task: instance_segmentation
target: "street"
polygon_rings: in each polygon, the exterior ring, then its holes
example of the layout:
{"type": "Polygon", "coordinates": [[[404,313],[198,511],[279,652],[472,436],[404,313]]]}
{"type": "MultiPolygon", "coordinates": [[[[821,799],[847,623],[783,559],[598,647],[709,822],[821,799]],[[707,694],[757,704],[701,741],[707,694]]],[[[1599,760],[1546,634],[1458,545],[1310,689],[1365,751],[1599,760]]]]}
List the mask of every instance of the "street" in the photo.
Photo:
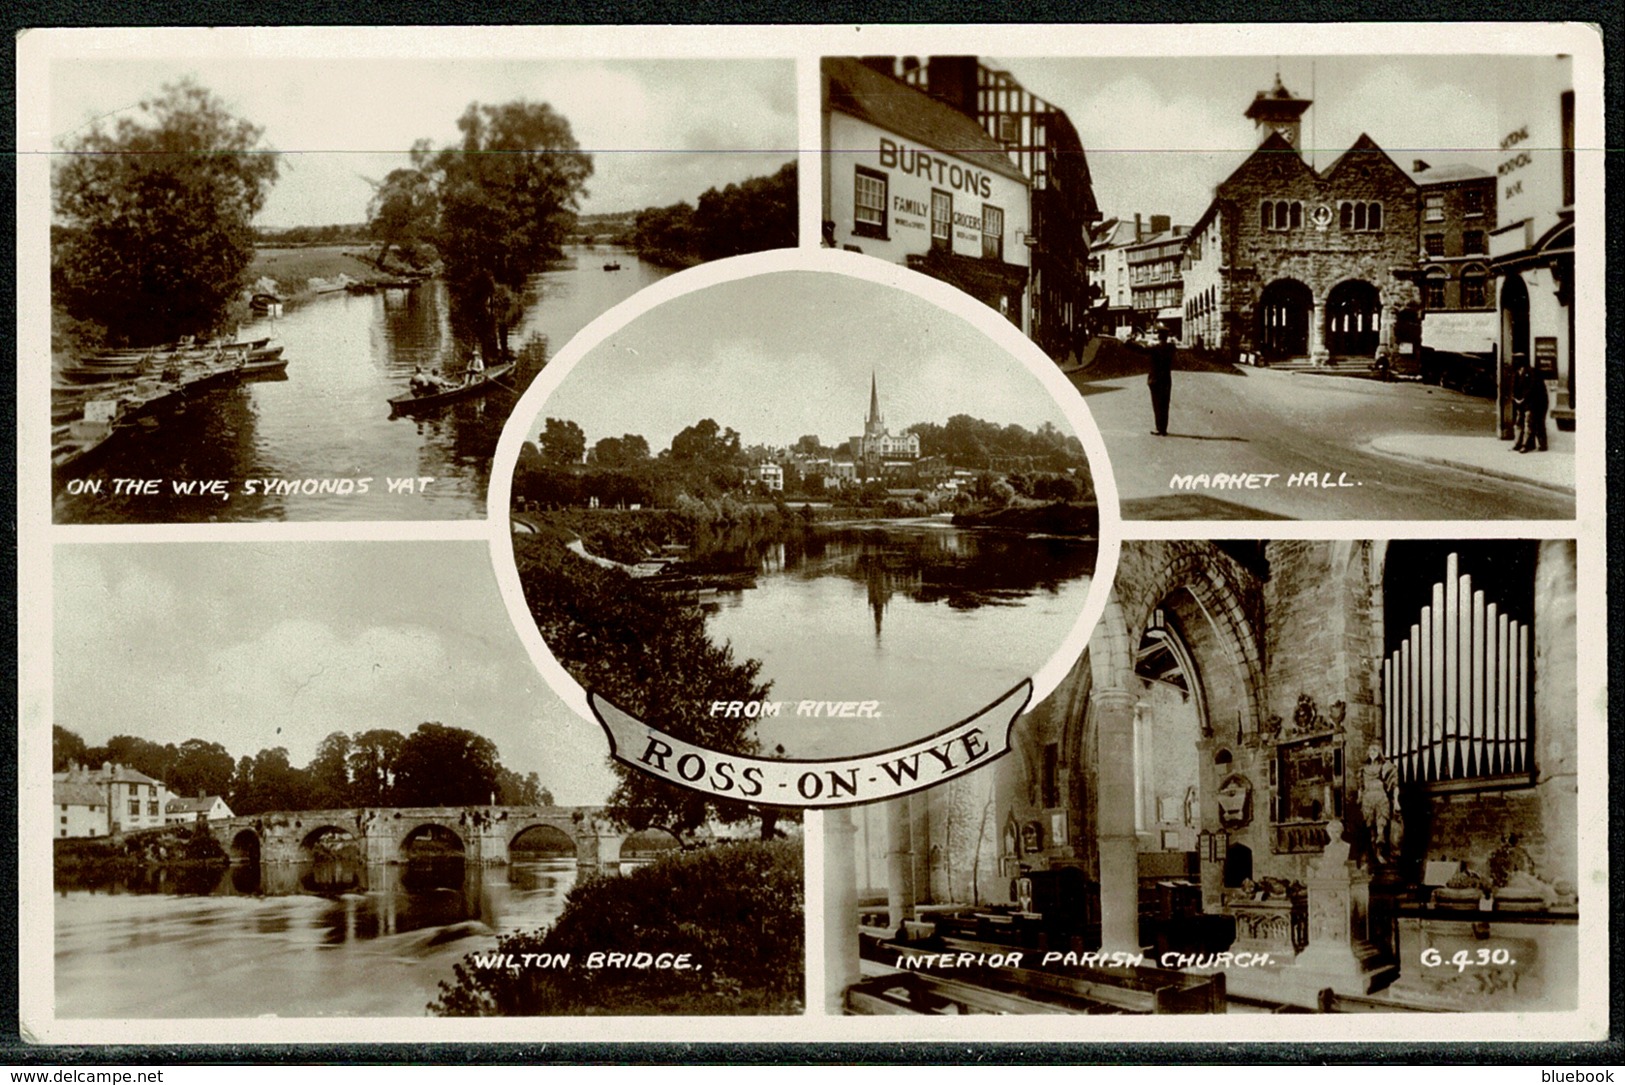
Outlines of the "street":
{"type": "Polygon", "coordinates": [[[1402,520],[1567,519],[1576,514],[1573,494],[1413,458],[1387,455],[1371,449],[1373,440],[1394,435],[1489,437],[1493,432],[1494,402],[1431,386],[1262,369],[1175,371],[1168,436],[1152,435],[1150,402],[1144,375],[1128,373],[1090,382],[1072,375],[1103,435],[1126,519],[1247,519],[1402,520]]]}

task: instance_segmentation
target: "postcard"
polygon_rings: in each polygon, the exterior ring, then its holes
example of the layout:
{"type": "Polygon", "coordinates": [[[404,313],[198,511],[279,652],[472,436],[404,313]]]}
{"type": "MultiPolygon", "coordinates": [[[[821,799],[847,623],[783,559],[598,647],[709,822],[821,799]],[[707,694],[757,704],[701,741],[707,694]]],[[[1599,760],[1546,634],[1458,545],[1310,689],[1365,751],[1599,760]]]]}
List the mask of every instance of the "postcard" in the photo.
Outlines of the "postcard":
{"type": "Polygon", "coordinates": [[[44,1044],[391,1041],[1302,1042],[1346,1040],[1352,1012],[1365,1040],[1592,1040],[1606,1033],[1608,882],[1606,745],[1601,41],[1592,27],[1516,24],[1253,26],[94,29],[25,32],[18,60],[19,863],[23,1039],[44,1044]]]}

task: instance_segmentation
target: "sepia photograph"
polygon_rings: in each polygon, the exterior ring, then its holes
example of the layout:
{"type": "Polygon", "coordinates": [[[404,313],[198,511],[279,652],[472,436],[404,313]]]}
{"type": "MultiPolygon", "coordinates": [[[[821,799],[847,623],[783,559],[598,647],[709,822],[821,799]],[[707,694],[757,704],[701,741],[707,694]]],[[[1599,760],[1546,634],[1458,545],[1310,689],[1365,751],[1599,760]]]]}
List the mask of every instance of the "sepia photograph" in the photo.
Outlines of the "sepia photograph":
{"type": "Polygon", "coordinates": [[[562,61],[262,58],[248,55],[190,61],[90,58],[51,65],[51,198],[50,215],[52,480],[57,523],[461,519],[483,516],[490,457],[513,404],[546,361],[595,316],[675,270],[716,258],[797,244],[794,71],[787,61],[562,61]]]}
{"type": "Polygon", "coordinates": [[[305,1018],[621,1014],[797,1014],[803,995],[800,826],[684,818],[686,811],[622,802],[599,733],[556,699],[530,663],[503,609],[483,542],[63,546],[56,557],[55,707],[51,755],[55,1016],[66,1019],[305,1018]]]}
{"type": "Polygon", "coordinates": [[[937,56],[826,57],[821,64],[823,244],[905,265],[948,282],[1001,313],[1039,345],[1087,398],[1117,467],[1126,520],[1572,519],[1575,509],[1574,430],[1589,406],[1577,394],[1574,322],[1575,94],[1570,56],[1009,57],[937,56]]]}
{"type": "Polygon", "coordinates": [[[1010,757],[928,792],[827,816],[825,903],[827,1011],[863,1015],[1036,1014],[1530,1013],[1576,1009],[1581,909],[1603,908],[1579,860],[1575,544],[1570,540],[1278,540],[1125,541],[1105,613],[1065,683],[1017,723],[1010,757]]]}
{"type": "Polygon", "coordinates": [[[513,555],[521,588],[545,645],[573,682],[662,730],[720,751],[793,759],[834,758],[904,746],[972,716],[1057,659],[1081,635],[1101,544],[1095,474],[1075,426],[1082,402],[1062,383],[1060,400],[1019,361],[965,320],[893,285],[821,271],[784,271],[713,284],[656,305],[596,343],[545,397],[526,431],[512,481],[513,555]]]}

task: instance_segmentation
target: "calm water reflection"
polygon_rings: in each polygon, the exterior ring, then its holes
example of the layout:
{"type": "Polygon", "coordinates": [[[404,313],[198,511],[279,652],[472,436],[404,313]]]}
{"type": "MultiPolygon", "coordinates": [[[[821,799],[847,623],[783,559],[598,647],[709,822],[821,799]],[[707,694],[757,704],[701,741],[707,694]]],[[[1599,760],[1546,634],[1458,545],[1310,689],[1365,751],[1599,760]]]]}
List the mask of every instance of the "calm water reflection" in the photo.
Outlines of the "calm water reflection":
{"type": "MultiPolygon", "coordinates": [[[[414,367],[459,374],[471,348],[452,334],[444,284],[432,281],[410,292],[322,296],[279,317],[243,326],[244,337],[275,335],[284,344],[288,379],[251,382],[206,393],[153,428],[137,430],[108,454],[107,465],[90,475],[104,480],[102,495],[56,495],[57,522],[149,522],[239,520],[451,519],[483,516],[491,455],[510,410],[537,367],[511,375],[512,386],[417,418],[390,418],[389,398],[403,393],[414,367]],[[230,480],[232,497],[115,496],[107,479],[116,477],[166,480],[230,480]],[[349,493],[248,494],[243,483],[259,479],[351,481],[349,493]],[[385,479],[434,478],[422,493],[390,492],[385,479]],[[359,492],[361,478],[370,478],[366,493],[359,492]]],[[[618,248],[572,248],[556,267],[532,279],[533,298],[512,343],[542,339],[552,354],[601,313],[668,273],[618,248]],[[602,265],[612,257],[623,269],[606,273],[602,265]]]]}
{"type": "Polygon", "coordinates": [[[767,750],[781,743],[791,757],[827,757],[889,747],[933,733],[979,710],[1041,667],[1059,650],[1081,616],[1097,554],[1095,542],[954,529],[942,521],[895,521],[822,529],[787,542],[759,543],[719,540],[696,556],[711,568],[755,571],[755,587],[718,596],[708,627],[714,637],[731,641],[736,655],[763,660],[762,677],[774,681],[769,698],[784,704],[782,717],[761,722],[758,734],[767,750]],[[881,700],[881,719],[807,719],[793,715],[802,700],[881,700]]]}
{"type": "Polygon", "coordinates": [[[94,886],[58,886],[56,909],[56,1009],[62,1017],[409,1016],[422,1014],[464,954],[494,948],[497,934],[543,926],[555,921],[577,876],[574,859],[541,859],[488,868],[460,862],[375,867],[337,861],[292,865],[241,866],[204,872],[151,872],[94,886]]]}

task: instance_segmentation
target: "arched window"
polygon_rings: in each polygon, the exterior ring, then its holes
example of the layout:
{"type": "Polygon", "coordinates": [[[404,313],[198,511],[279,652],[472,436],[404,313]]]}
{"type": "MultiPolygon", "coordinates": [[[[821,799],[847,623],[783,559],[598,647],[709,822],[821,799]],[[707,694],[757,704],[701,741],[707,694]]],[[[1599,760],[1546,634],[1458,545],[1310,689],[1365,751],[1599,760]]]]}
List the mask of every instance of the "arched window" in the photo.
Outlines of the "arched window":
{"type": "Polygon", "coordinates": [[[1260,218],[1261,228],[1268,230],[1274,228],[1274,204],[1270,201],[1263,201],[1260,210],[1260,218]]]}
{"type": "Polygon", "coordinates": [[[1302,227],[1302,203],[1297,201],[1293,201],[1290,207],[1290,217],[1291,227],[1295,229],[1302,227]]]}
{"type": "Polygon", "coordinates": [[[1446,306],[1446,284],[1448,280],[1448,274],[1443,268],[1435,266],[1428,269],[1422,284],[1422,297],[1424,308],[1428,310],[1440,310],[1446,306]]]}
{"type": "Polygon", "coordinates": [[[1382,203],[1374,202],[1369,205],[1368,218],[1368,229],[1375,231],[1379,231],[1382,229],[1383,217],[1382,203]]]}
{"type": "Polygon", "coordinates": [[[1353,204],[1345,201],[1340,203],[1339,208],[1339,229],[1346,231],[1353,229],[1353,204]]]}
{"type": "Polygon", "coordinates": [[[1463,270],[1461,280],[1461,307],[1466,308],[1486,308],[1489,304],[1488,273],[1483,264],[1471,264],[1463,270]]]}

